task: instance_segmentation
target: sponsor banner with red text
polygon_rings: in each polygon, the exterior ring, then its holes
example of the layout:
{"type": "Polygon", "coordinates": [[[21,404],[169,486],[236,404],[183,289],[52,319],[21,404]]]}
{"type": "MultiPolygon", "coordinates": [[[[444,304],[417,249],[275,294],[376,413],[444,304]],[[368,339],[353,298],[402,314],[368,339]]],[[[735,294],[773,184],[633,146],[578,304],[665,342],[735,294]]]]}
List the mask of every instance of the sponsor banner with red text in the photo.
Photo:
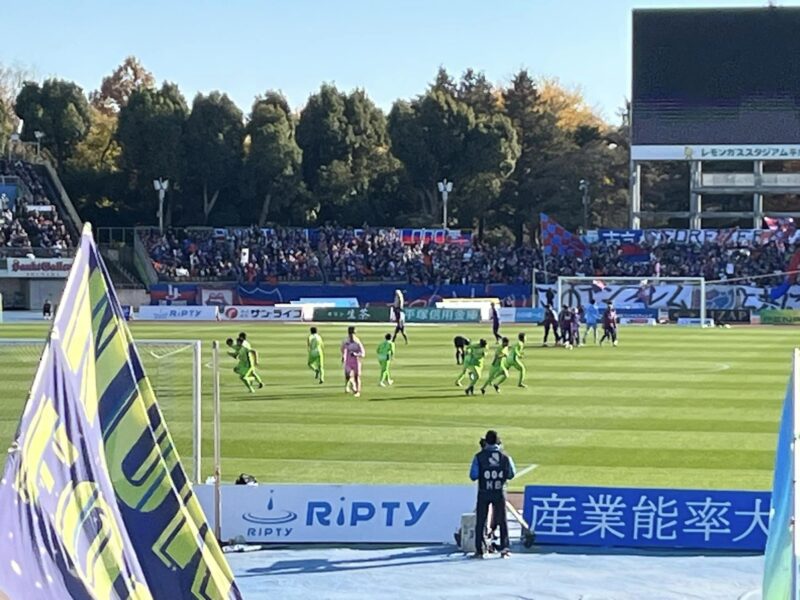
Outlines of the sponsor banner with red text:
{"type": "Polygon", "coordinates": [[[226,306],[221,308],[221,317],[223,320],[254,321],[301,321],[303,317],[301,305],[293,308],[286,307],[282,308],[265,306],[226,306]]]}

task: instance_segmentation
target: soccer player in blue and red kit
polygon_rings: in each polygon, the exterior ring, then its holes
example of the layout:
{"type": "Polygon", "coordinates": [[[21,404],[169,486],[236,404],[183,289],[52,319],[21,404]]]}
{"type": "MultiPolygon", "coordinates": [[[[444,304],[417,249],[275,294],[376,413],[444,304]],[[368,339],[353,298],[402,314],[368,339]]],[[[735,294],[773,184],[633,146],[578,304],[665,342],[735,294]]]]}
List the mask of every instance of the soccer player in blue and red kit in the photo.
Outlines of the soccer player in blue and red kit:
{"type": "Polygon", "coordinates": [[[559,327],[561,334],[562,345],[568,348],[571,348],[573,343],[571,335],[572,327],[571,329],[572,314],[571,310],[566,304],[563,305],[558,317],[559,321],[559,327]]]}
{"type": "Polygon", "coordinates": [[[547,304],[544,309],[544,321],[543,319],[544,331],[543,346],[547,347],[551,329],[553,330],[556,346],[560,341],[558,319],[556,313],[551,304],[547,304]]]}
{"type": "Polygon", "coordinates": [[[604,333],[600,340],[599,344],[602,345],[603,341],[610,338],[613,346],[618,346],[617,335],[617,324],[618,320],[616,311],[612,303],[609,302],[607,307],[603,315],[602,320],[604,333]]]}
{"type": "Polygon", "coordinates": [[[493,301],[491,308],[492,331],[495,338],[496,342],[500,342],[502,338],[499,332],[500,322],[499,313],[496,305],[493,301]]]}

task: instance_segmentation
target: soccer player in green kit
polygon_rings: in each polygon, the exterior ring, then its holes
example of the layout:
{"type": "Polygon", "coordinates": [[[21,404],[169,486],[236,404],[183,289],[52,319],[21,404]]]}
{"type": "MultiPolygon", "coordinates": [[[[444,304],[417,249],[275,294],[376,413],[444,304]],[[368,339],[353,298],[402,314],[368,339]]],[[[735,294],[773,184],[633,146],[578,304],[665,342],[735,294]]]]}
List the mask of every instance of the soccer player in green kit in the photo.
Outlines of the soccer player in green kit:
{"type": "MultiPolygon", "coordinates": [[[[476,344],[472,344],[468,347],[468,351],[464,369],[468,375],[471,384],[465,390],[465,395],[474,395],[474,388],[481,375],[485,359],[487,343],[486,339],[482,339],[476,344]]],[[[460,376],[458,382],[460,386],[460,376]]]]}
{"type": "Polygon", "coordinates": [[[481,388],[481,393],[485,395],[487,386],[492,385],[497,393],[501,392],[499,386],[507,379],[508,375],[507,363],[509,355],[509,338],[503,337],[500,345],[495,351],[488,378],[481,388]]]}
{"type": "Polygon", "coordinates": [[[308,367],[314,371],[316,379],[322,384],[324,383],[324,343],[316,327],[311,327],[307,342],[308,355],[308,359],[307,363],[308,367]]]}
{"type": "Polygon", "coordinates": [[[241,380],[252,394],[254,391],[252,381],[258,383],[259,389],[264,387],[263,381],[255,370],[257,363],[257,355],[246,338],[246,334],[241,332],[235,344],[231,338],[226,339],[226,343],[231,350],[227,353],[232,357],[237,359],[238,363],[234,370],[241,380]]]}
{"type": "Polygon", "coordinates": [[[522,361],[526,339],[525,333],[518,333],[518,340],[510,351],[508,361],[508,368],[513,368],[519,371],[519,376],[518,387],[524,388],[528,387],[524,382],[526,374],[526,368],[522,361]]]}
{"type": "Polygon", "coordinates": [[[382,387],[391,386],[393,383],[390,373],[390,366],[395,354],[396,347],[391,334],[386,334],[383,342],[377,347],[377,352],[380,368],[380,378],[379,385],[382,387]]]}

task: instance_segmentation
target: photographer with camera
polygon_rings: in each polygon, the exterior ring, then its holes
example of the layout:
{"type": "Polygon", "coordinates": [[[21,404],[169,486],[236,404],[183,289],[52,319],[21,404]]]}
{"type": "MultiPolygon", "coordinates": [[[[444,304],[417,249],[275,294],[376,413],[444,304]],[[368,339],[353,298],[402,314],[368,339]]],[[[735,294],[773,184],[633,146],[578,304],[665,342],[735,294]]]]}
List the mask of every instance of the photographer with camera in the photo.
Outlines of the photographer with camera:
{"type": "Polygon", "coordinates": [[[470,470],[470,480],[478,482],[475,535],[475,558],[483,558],[485,547],[484,538],[489,509],[491,505],[493,523],[498,525],[500,530],[500,553],[503,558],[510,556],[508,530],[506,512],[506,491],[507,481],[514,478],[516,469],[512,458],[503,452],[497,431],[489,430],[481,441],[482,450],[474,456],[470,470]]]}

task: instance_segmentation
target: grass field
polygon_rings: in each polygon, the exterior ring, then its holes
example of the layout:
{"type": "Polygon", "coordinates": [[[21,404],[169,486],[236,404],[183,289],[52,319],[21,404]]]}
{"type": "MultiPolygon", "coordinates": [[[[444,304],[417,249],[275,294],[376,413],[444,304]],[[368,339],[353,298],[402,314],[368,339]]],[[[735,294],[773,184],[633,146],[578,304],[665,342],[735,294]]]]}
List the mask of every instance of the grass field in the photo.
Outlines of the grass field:
{"type": "MultiPolygon", "coordinates": [[[[266,388],[250,395],[232,374],[233,359],[223,359],[222,388],[223,479],[231,480],[244,471],[265,482],[463,483],[478,440],[488,427],[498,429],[522,476],[513,481],[512,490],[534,483],[704,488],[769,489],[778,419],[790,367],[791,349],[796,342],[796,330],[779,328],[741,328],[709,330],[682,328],[622,328],[619,348],[591,346],[573,350],[538,347],[541,329],[529,327],[528,389],[519,389],[511,378],[499,394],[468,397],[452,383],[460,368],[454,364],[452,339],[458,332],[474,339],[490,336],[487,326],[409,326],[410,346],[399,345],[392,389],[378,388],[375,346],[388,327],[363,326],[358,329],[367,350],[364,393],[360,399],[344,394],[337,350],[346,326],[332,323],[318,326],[327,344],[327,375],[325,385],[317,385],[305,364],[306,326],[245,324],[132,324],[134,338],[200,338],[210,358],[210,344],[245,329],[261,357],[266,388]]],[[[182,456],[191,456],[190,374],[184,359],[149,365],[168,424],[182,456]]],[[[37,348],[0,348],[0,366],[5,394],[0,409],[0,440],[5,444],[13,435],[37,363],[37,348]]],[[[204,476],[211,470],[210,369],[204,366],[204,476]]],[[[46,325],[0,325],[0,337],[45,338],[46,325]]],[[[506,335],[518,332],[509,326],[506,335]]]]}

